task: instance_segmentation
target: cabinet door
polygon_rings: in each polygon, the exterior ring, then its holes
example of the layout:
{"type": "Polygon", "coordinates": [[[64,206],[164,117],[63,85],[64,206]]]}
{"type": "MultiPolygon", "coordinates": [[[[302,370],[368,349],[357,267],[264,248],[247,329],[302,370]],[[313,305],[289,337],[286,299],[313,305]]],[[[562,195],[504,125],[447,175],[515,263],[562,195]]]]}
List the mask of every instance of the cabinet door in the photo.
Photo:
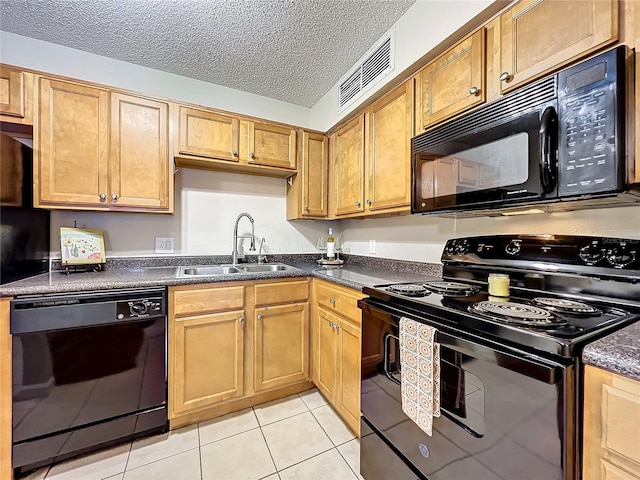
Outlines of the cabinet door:
{"type": "Polygon", "coordinates": [[[422,112],[422,124],[424,128],[453,116],[485,101],[484,82],[484,31],[481,29],[471,36],[460,42],[431,63],[421,71],[422,112]]]}
{"type": "Polygon", "coordinates": [[[36,204],[80,205],[98,207],[107,207],[108,181],[108,92],[95,88],[41,77],[39,87],[39,128],[34,128],[34,178],[36,185],[36,204]]]}
{"type": "Polygon", "coordinates": [[[328,213],[328,140],[325,135],[307,132],[302,132],[301,160],[301,168],[298,174],[301,178],[302,214],[303,217],[326,217],[328,213]]]}
{"type": "Polygon", "coordinates": [[[337,354],[338,352],[338,336],[335,327],[337,323],[336,317],[320,308],[317,308],[317,322],[315,330],[316,341],[314,345],[316,360],[315,382],[320,391],[331,401],[335,400],[338,374],[337,354]]]}
{"type": "Polygon", "coordinates": [[[308,302],[304,303],[256,308],[255,313],[254,369],[255,387],[256,392],[308,380],[309,368],[309,339],[308,316],[308,302]]]}
{"type": "MultiPolygon", "coordinates": [[[[296,166],[296,130],[268,123],[250,122],[248,126],[247,161],[250,164],[284,168],[288,169],[295,170],[296,166]]],[[[242,152],[243,156],[246,152],[242,152]]]]}
{"type": "Polygon", "coordinates": [[[170,184],[170,172],[168,136],[168,122],[169,104],[133,96],[113,93],[111,97],[111,121],[110,184],[109,199],[112,206],[133,207],[163,210],[169,210],[170,184]]]}
{"type": "Polygon", "coordinates": [[[353,325],[349,322],[341,319],[339,323],[339,344],[338,349],[339,385],[337,402],[338,408],[343,417],[354,432],[359,435],[360,415],[360,391],[361,377],[360,373],[361,359],[361,338],[360,329],[353,325]]]}
{"type": "Polygon", "coordinates": [[[405,206],[409,207],[410,201],[411,163],[411,140],[413,128],[413,83],[409,81],[386,96],[367,112],[366,121],[368,133],[368,159],[366,204],[368,209],[373,210],[405,206]]]}
{"type": "Polygon", "coordinates": [[[615,41],[618,37],[618,0],[582,0],[577,6],[575,2],[544,0],[522,0],[501,16],[501,70],[500,74],[502,79],[488,79],[493,82],[500,81],[503,92],[541,75],[550,70],[615,41]]]}
{"type": "Polygon", "coordinates": [[[233,117],[212,112],[180,106],[178,120],[178,156],[181,154],[234,162],[238,162],[239,142],[239,120],[233,117]]]}
{"type": "Polygon", "coordinates": [[[170,348],[170,357],[173,361],[169,383],[172,392],[173,404],[169,406],[170,414],[177,414],[204,407],[243,395],[243,354],[244,332],[244,310],[221,313],[193,316],[175,319],[172,326],[174,330],[174,341],[170,348]]]}
{"type": "Polygon", "coordinates": [[[14,117],[23,118],[25,113],[25,76],[23,72],[5,67],[0,67],[0,114],[14,117]]]}
{"type": "Polygon", "coordinates": [[[332,144],[335,172],[334,182],[335,192],[335,215],[341,215],[359,213],[364,211],[363,199],[364,193],[364,115],[360,115],[342,128],[332,136],[332,144]]]}

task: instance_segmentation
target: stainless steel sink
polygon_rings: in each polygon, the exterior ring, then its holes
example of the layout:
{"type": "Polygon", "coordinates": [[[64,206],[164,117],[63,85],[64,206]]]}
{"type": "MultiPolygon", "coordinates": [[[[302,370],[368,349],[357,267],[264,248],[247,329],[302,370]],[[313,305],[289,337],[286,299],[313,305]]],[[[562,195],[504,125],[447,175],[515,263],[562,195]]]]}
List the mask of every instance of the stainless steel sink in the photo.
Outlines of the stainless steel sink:
{"type": "Polygon", "coordinates": [[[179,277],[206,276],[223,275],[229,275],[245,273],[263,273],[290,270],[296,268],[283,264],[239,264],[235,266],[231,265],[216,265],[194,266],[184,266],[178,267],[176,275],[179,277]]]}

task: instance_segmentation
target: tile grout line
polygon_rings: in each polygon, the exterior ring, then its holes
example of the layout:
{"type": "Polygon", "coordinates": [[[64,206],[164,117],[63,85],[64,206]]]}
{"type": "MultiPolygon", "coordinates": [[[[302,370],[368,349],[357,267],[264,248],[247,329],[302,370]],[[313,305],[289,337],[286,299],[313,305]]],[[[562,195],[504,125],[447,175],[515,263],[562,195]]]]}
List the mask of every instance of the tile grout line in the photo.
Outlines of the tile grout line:
{"type": "Polygon", "coordinates": [[[200,431],[200,422],[197,422],[198,443],[198,451],[200,467],[200,479],[203,480],[204,478],[204,474],[202,460],[202,453],[201,449],[202,445],[201,446],[200,431]]]}
{"type": "Polygon", "coordinates": [[[126,473],[133,445],[133,439],[130,443],[128,452],[127,453],[127,460],[126,460],[123,474],[123,478],[124,478],[124,474],[126,473]]]}
{"type": "MultiPolygon", "coordinates": [[[[254,415],[258,423],[260,432],[267,448],[269,454],[276,473],[277,475],[278,469],[278,468],[273,457],[272,453],[265,435],[263,431],[254,409],[254,407],[251,407],[254,415]]],[[[272,474],[268,475],[267,476],[267,477],[271,475],[274,475],[272,474]]]]}
{"type": "Polygon", "coordinates": [[[277,470],[278,475],[280,476],[279,473],[312,459],[328,452],[335,449],[337,450],[338,449],[334,446],[326,450],[313,455],[300,461],[290,465],[280,470],[277,470]]]}
{"type": "MultiPolygon", "coordinates": [[[[337,446],[336,449],[338,452],[338,453],[343,459],[351,471],[355,474],[355,478],[358,479],[360,478],[360,473],[355,471],[342,453],[337,446]]],[[[346,442],[340,445],[344,445],[349,442],[355,440],[353,439],[348,442],[346,442]]]]}

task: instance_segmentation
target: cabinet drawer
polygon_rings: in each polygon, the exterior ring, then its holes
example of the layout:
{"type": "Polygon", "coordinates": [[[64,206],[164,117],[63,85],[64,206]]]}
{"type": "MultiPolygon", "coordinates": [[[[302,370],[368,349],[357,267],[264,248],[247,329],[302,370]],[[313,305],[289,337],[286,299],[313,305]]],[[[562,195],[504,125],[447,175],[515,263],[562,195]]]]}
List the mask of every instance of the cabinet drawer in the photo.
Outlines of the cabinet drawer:
{"type": "Polygon", "coordinates": [[[240,310],[244,308],[244,286],[230,286],[226,287],[209,287],[195,288],[187,290],[175,290],[172,297],[175,316],[185,315],[202,312],[207,312],[233,310],[240,310]]]}
{"type": "Polygon", "coordinates": [[[359,325],[361,324],[361,311],[357,305],[357,300],[365,296],[355,291],[352,293],[324,283],[318,283],[316,289],[316,302],[331,312],[337,313],[345,317],[359,325]]]}
{"type": "Polygon", "coordinates": [[[308,285],[308,280],[303,281],[289,282],[280,282],[260,284],[254,286],[255,300],[255,306],[289,303],[299,301],[307,301],[309,296],[308,285]]]}

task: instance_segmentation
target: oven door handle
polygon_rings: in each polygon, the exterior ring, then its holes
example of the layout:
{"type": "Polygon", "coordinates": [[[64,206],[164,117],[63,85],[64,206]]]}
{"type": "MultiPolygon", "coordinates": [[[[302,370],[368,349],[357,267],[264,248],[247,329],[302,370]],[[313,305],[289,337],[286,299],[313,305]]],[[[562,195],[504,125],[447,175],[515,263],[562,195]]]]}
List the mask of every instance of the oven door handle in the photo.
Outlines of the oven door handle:
{"type": "Polygon", "coordinates": [[[401,381],[396,378],[390,371],[390,354],[391,356],[390,347],[390,340],[395,339],[399,340],[400,339],[396,336],[387,332],[384,336],[384,362],[383,367],[385,375],[389,380],[397,384],[397,385],[401,385],[401,381]]]}

